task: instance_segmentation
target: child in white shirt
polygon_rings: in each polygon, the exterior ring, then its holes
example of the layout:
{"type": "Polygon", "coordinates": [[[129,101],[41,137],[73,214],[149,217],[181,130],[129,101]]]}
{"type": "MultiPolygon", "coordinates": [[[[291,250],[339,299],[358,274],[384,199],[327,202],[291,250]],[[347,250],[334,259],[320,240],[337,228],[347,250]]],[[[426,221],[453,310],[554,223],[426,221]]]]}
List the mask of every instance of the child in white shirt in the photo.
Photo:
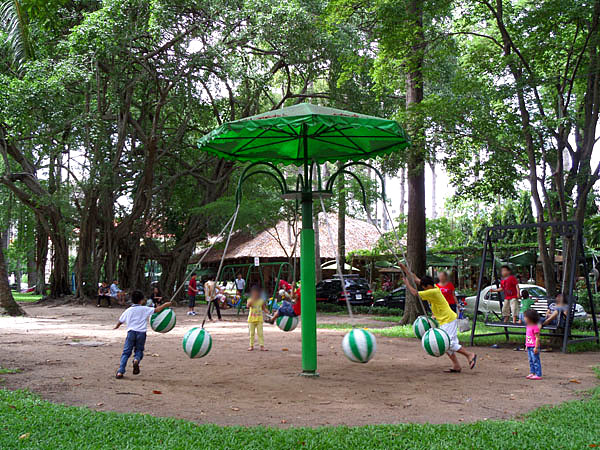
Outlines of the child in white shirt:
{"type": "Polygon", "coordinates": [[[170,301],[155,308],[141,305],[145,302],[145,295],[140,291],[134,291],[132,294],[132,306],[125,310],[120,317],[114,329],[118,329],[123,323],[127,323],[127,335],[123,351],[120,362],[120,366],[116,374],[117,379],[123,378],[128,360],[135,348],[133,366],[133,374],[136,375],[140,373],[139,364],[143,357],[148,320],[152,314],[160,312],[171,305],[170,301]]]}

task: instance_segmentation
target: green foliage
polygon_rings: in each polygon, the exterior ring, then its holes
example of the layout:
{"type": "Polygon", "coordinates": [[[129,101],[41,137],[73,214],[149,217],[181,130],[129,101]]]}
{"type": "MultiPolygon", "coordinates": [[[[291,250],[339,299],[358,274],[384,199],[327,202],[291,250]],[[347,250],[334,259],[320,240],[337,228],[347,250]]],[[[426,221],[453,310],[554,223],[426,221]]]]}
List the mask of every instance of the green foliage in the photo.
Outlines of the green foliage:
{"type": "Polygon", "coordinates": [[[503,421],[481,421],[470,424],[455,425],[407,424],[354,427],[340,427],[269,429],[262,427],[220,427],[212,425],[198,425],[178,419],[160,418],[147,415],[98,412],[85,408],[55,405],[27,392],[0,390],[0,413],[3,417],[3,432],[0,436],[0,445],[4,448],[68,449],[91,448],[114,448],[114,441],[127,448],[189,448],[201,441],[204,449],[229,449],[287,449],[301,446],[311,449],[382,449],[398,447],[421,449],[464,448],[520,448],[525,443],[541,446],[560,447],[566,444],[574,448],[585,448],[596,444],[599,432],[596,414],[600,406],[600,394],[596,388],[585,399],[568,402],[554,407],[543,407],[518,419],[503,421]]]}

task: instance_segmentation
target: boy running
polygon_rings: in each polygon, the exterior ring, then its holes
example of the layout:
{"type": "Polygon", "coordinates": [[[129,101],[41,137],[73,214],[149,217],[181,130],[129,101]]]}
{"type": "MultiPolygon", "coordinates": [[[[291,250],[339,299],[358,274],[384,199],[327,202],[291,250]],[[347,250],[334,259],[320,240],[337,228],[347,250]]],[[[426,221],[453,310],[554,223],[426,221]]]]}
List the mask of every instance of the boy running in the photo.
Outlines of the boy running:
{"type": "Polygon", "coordinates": [[[133,365],[133,374],[136,375],[140,373],[139,364],[142,359],[145,345],[148,319],[153,313],[158,313],[171,305],[170,302],[165,303],[156,308],[144,306],[141,304],[145,302],[145,296],[141,291],[137,290],[132,293],[132,306],[125,310],[120,317],[114,329],[118,329],[123,323],[127,323],[127,335],[123,351],[120,362],[120,366],[116,374],[116,379],[122,379],[126,369],[127,362],[133,351],[135,349],[133,365]]]}
{"type": "Polygon", "coordinates": [[[438,287],[436,287],[432,278],[428,276],[419,278],[407,268],[405,264],[400,264],[405,275],[404,280],[407,289],[414,295],[430,303],[432,312],[441,327],[450,337],[450,347],[446,352],[454,367],[444,371],[448,373],[460,373],[462,369],[457,357],[455,353],[459,353],[467,358],[471,370],[475,367],[477,359],[477,355],[467,351],[460,345],[457,334],[458,334],[457,314],[451,309],[448,303],[438,287]],[[415,289],[405,276],[411,277],[420,290],[415,289]]]}

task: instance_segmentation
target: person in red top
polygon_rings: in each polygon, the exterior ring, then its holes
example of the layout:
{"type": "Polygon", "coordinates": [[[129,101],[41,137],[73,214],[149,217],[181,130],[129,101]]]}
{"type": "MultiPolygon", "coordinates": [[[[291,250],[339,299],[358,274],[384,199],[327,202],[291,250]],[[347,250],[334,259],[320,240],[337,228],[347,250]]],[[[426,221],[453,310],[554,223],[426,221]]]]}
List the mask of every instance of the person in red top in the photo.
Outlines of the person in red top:
{"type": "Polygon", "coordinates": [[[276,319],[281,316],[298,317],[301,315],[301,304],[300,287],[295,292],[292,297],[292,303],[286,300],[284,300],[279,308],[273,315],[268,322],[272,324],[275,323],[276,319]]]}
{"type": "Polygon", "coordinates": [[[279,289],[283,289],[287,292],[290,292],[292,289],[292,285],[288,282],[285,280],[281,279],[279,282],[279,289]]]}
{"type": "Polygon", "coordinates": [[[196,300],[196,296],[198,293],[197,284],[196,273],[192,273],[191,279],[189,281],[187,294],[188,296],[188,307],[189,309],[187,315],[190,316],[196,315],[194,309],[196,300]]]}
{"type": "Polygon", "coordinates": [[[294,298],[293,309],[295,314],[299,317],[301,314],[301,291],[299,287],[294,294],[294,298]]]}
{"type": "Polygon", "coordinates": [[[451,309],[456,313],[458,312],[457,307],[457,301],[455,293],[455,286],[448,280],[448,276],[447,272],[443,271],[438,274],[439,282],[435,286],[439,288],[442,294],[446,300],[451,309]]]}
{"type": "Polygon", "coordinates": [[[514,276],[510,267],[505,265],[501,267],[501,271],[502,279],[500,283],[500,288],[492,289],[491,292],[504,292],[504,299],[502,309],[503,322],[508,323],[512,312],[513,323],[516,323],[518,317],[520,306],[520,291],[518,281],[515,276],[514,276]]]}

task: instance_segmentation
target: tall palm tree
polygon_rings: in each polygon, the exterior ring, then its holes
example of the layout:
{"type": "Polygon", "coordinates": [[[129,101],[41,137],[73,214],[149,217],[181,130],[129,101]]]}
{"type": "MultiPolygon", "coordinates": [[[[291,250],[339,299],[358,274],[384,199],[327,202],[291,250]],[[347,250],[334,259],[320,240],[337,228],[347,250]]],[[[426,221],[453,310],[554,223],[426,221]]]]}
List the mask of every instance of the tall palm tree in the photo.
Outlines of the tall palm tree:
{"type": "Polygon", "coordinates": [[[27,16],[20,1],[16,0],[0,0],[0,29],[5,33],[4,40],[10,46],[13,56],[13,62],[16,69],[21,70],[26,60],[34,58],[34,53],[29,34],[29,29],[27,16]]]}

